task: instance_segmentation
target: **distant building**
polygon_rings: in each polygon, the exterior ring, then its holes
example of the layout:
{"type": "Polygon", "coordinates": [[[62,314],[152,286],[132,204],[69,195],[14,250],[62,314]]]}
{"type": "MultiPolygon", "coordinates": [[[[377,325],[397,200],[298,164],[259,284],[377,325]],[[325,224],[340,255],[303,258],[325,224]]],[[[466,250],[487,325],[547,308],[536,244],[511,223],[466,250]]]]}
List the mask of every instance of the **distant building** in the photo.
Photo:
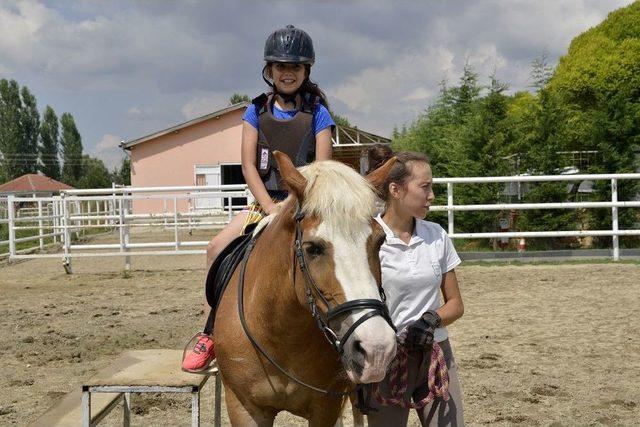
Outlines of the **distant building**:
{"type": "MultiPolygon", "coordinates": [[[[561,175],[569,175],[582,173],[592,165],[601,162],[601,152],[593,150],[587,150],[583,151],[557,151],[556,155],[564,160],[565,167],[556,171],[561,175]]],[[[513,202],[520,201],[525,194],[530,191],[533,184],[529,182],[512,182],[506,183],[502,195],[505,202],[513,202]]],[[[577,193],[577,201],[586,200],[595,192],[594,181],[582,181],[576,184],[572,183],[567,183],[567,193],[577,193]]],[[[529,176],[536,173],[531,171],[520,173],[520,154],[513,154],[502,159],[507,161],[511,167],[513,176],[529,176]]]]}
{"type": "MultiPolygon", "coordinates": [[[[138,187],[245,184],[241,169],[240,147],[241,143],[242,117],[249,103],[244,102],[234,105],[160,131],[121,144],[122,148],[130,152],[131,164],[131,186],[138,187]]],[[[366,149],[375,143],[390,144],[389,139],[350,127],[338,126],[333,141],[333,157],[361,171],[366,169],[366,149]]],[[[147,213],[163,211],[163,202],[159,200],[136,200],[133,205],[134,213],[147,213]]],[[[196,206],[191,206],[187,200],[179,201],[179,210],[216,208],[222,206],[218,199],[198,199],[196,206]]],[[[233,203],[242,204],[246,200],[238,200],[233,203]]]]}
{"type": "MultiPolygon", "coordinates": [[[[0,218],[5,218],[7,215],[7,202],[6,197],[10,195],[21,197],[51,197],[59,194],[61,190],[74,189],[73,187],[43,175],[33,174],[26,174],[13,180],[0,185],[0,218]]],[[[36,204],[33,202],[21,202],[16,205],[17,208],[32,207],[36,204]]]]}
{"type": "Polygon", "coordinates": [[[61,190],[74,189],[73,187],[43,175],[33,174],[26,174],[13,180],[0,185],[0,196],[14,195],[17,196],[40,196],[44,197],[48,196],[57,195],[61,190]]]}

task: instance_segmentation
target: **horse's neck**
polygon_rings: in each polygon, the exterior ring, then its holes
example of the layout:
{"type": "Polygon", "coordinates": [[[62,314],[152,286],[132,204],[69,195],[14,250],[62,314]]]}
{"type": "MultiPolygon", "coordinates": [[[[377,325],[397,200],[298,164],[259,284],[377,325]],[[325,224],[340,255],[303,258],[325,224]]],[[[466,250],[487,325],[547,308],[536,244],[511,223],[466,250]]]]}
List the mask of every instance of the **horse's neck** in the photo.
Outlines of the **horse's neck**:
{"type": "MultiPolygon", "coordinates": [[[[254,250],[254,255],[251,281],[253,282],[250,291],[245,297],[257,319],[262,319],[264,331],[271,333],[279,333],[286,332],[292,339],[297,335],[303,338],[317,329],[312,317],[307,309],[301,306],[297,298],[292,280],[294,268],[292,250],[294,238],[292,233],[287,232],[275,226],[267,228],[258,241],[254,250]]],[[[296,280],[304,280],[298,271],[296,280]]]]}

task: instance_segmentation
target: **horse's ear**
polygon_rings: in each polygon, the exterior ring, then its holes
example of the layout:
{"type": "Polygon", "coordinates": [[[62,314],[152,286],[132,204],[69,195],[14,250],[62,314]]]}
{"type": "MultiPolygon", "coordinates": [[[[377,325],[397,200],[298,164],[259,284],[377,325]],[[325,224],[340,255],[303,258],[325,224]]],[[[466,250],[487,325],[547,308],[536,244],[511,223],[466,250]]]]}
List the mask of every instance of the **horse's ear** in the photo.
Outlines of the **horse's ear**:
{"type": "Polygon", "coordinates": [[[370,173],[365,177],[372,186],[377,189],[381,187],[385,183],[386,179],[392,168],[396,162],[396,157],[393,157],[388,160],[381,166],[376,169],[370,173]]]}
{"type": "Polygon", "coordinates": [[[274,151],[273,154],[276,160],[282,178],[287,187],[300,199],[303,199],[304,191],[307,185],[307,180],[295,167],[290,159],[286,154],[279,151],[274,151]]]}

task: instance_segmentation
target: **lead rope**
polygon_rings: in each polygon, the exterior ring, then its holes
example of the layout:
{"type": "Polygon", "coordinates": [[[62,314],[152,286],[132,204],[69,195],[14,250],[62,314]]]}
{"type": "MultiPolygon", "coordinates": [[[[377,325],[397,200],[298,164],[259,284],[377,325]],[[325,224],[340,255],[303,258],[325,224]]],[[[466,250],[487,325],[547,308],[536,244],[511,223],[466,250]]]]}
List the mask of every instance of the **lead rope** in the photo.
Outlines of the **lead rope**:
{"type": "Polygon", "coordinates": [[[440,396],[446,402],[450,398],[448,389],[449,383],[449,377],[443,352],[438,343],[434,342],[432,348],[428,374],[427,386],[429,391],[427,396],[416,403],[408,402],[404,398],[408,385],[408,355],[406,347],[403,345],[406,337],[406,328],[399,336],[398,350],[394,359],[391,363],[389,369],[389,397],[383,396],[380,389],[380,383],[373,384],[373,394],[379,404],[386,406],[399,406],[411,409],[418,409],[422,408],[440,396]]]}

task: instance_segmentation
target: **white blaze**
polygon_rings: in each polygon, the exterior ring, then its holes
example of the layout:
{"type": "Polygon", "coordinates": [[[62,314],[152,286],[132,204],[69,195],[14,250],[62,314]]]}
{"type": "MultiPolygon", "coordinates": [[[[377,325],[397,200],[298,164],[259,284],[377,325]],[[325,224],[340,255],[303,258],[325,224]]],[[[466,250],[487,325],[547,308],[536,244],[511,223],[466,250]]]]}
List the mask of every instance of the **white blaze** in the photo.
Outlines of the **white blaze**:
{"type": "MultiPolygon", "coordinates": [[[[362,228],[359,233],[351,235],[345,235],[341,233],[334,227],[330,227],[323,222],[318,225],[315,235],[333,244],[333,259],[335,267],[335,275],[344,293],[346,301],[358,299],[375,299],[380,300],[380,295],[368,261],[366,246],[368,237],[372,232],[370,224],[362,228]]],[[[358,379],[362,382],[373,382],[383,380],[387,366],[395,354],[395,334],[391,328],[381,316],[375,316],[368,319],[358,326],[352,335],[353,339],[357,339],[366,353],[363,369],[362,377],[358,379]]],[[[355,322],[371,309],[356,310],[349,314],[350,321],[355,322]]],[[[350,355],[351,349],[345,349],[350,355]]]]}

